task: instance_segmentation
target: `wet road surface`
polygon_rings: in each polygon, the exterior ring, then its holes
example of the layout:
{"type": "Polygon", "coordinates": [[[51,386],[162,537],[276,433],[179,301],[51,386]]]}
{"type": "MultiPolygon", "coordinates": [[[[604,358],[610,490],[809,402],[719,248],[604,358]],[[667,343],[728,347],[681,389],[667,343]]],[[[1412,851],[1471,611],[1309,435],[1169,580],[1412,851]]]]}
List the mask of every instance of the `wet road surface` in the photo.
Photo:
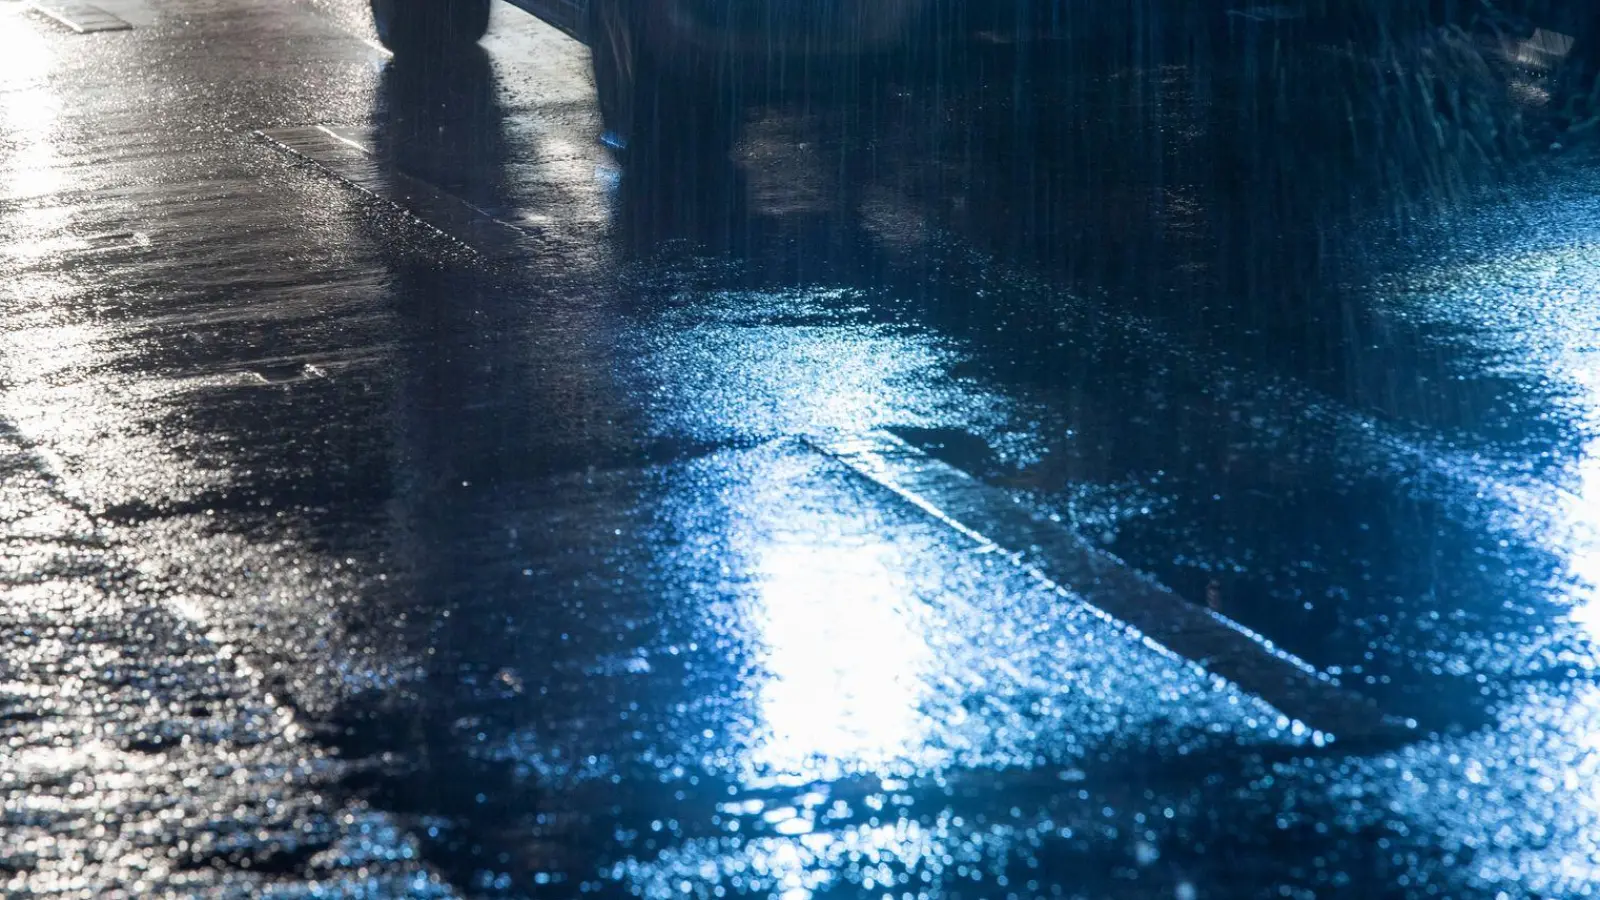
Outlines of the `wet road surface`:
{"type": "Polygon", "coordinates": [[[758,98],[723,156],[615,164],[601,148],[585,49],[529,16],[502,8],[480,55],[418,68],[376,50],[359,3],[104,0],[117,28],[79,32],[9,0],[0,4],[0,684],[0,880],[6,896],[423,897],[1578,897],[1600,884],[1600,567],[1600,171],[1520,118],[1542,89],[1536,68],[1497,67],[1460,41],[1272,62],[1249,34],[1226,67],[1149,52],[1101,69],[978,50],[934,81],[866,83],[811,102],[758,98]]]}

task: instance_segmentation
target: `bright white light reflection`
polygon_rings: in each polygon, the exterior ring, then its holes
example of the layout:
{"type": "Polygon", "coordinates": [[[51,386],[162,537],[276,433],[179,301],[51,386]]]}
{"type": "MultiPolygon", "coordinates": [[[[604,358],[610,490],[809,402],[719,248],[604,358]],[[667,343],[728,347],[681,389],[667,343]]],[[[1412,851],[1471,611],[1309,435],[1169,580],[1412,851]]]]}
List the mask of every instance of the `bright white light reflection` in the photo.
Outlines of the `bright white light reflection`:
{"type": "Polygon", "coordinates": [[[1533,537],[1564,562],[1566,583],[1562,585],[1571,620],[1590,638],[1600,642],[1600,304],[1600,242],[1593,237],[1600,224],[1600,203],[1567,199],[1524,215],[1535,223],[1528,228],[1556,246],[1500,255],[1490,261],[1449,272],[1437,291],[1424,292],[1427,302],[1422,312],[1452,333],[1470,333],[1473,345],[1488,355],[1489,363],[1475,362],[1473,376],[1509,376],[1546,392],[1583,434],[1579,451],[1565,467],[1559,483],[1529,485],[1528,508],[1515,511],[1535,523],[1533,537]]]}
{"type": "Polygon", "coordinates": [[[0,89],[13,90],[42,80],[42,73],[51,58],[43,39],[37,30],[22,20],[26,9],[8,4],[0,9],[0,50],[0,89]]]}
{"type": "Polygon", "coordinates": [[[1551,548],[1565,560],[1570,583],[1570,618],[1592,640],[1600,641],[1600,313],[1594,302],[1600,287],[1600,242],[1588,241],[1537,257],[1530,273],[1544,289],[1533,294],[1543,308],[1515,326],[1527,329],[1534,353],[1532,362],[1542,376],[1565,388],[1570,410],[1587,435],[1579,457],[1569,471],[1571,479],[1560,511],[1562,520],[1550,537],[1551,548]]]}
{"type": "MultiPolygon", "coordinates": [[[[1515,518],[1528,523],[1530,537],[1563,562],[1562,582],[1548,586],[1567,604],[1569,621],[1591,648],[1600,643],[1600,303],[1600,239],[1600,206],[1591,187],[1582,199],[1566,198],[1543,209],[1524,211],[1526,232],[1539,235],[1545,247],[1501,254],[1488,262],[1449,273],[1438,291],[1428,292],[1423,314],[1449,333],[1466,334],[1487,359],[1473,375],[1508,376],[1546,395],[1580,434],[1575,452],[1548,483],[1533,485],[1515,518]]],[[[1419,802],[1406,812],[1419,821],[1474,822],[1482,834],[1493,835],[1497,852],[1483,856],[1479,874],[1546,895],[1568,895],[1574,886],[1592,884],[1600,862],[1594,827],[1600,810],[1600,692],[1580,678],[1569,693],[1559,685],[1532,684],[1524,701],[1502,709],[1502,727],[1432,751],[1463,761],[1466,781],[1483,789],[1410,793],[1419,802]]]]}
{"type": "MultiPolygon", "coordinates": [[[[793,530],[780,533],[755,553],[766,680],[759,689],[758,707],[763,727],[750,756],[758,777],[793,783],[833,779],[846,773],[897,768],[925,738],[926,726],[920,707],[927,689],[923,677],[932,653],[903,599],[908,590],[897,574],[897,552],[890,543],[857,533],[836,544],[793,530]]],[[[814,521],[815,534],[826,534],[827,521],[814,521]]]]}
{"type": "Polygon", "coordinates": [[[64,186],[59,157],[53,139],[61,104],[48,79],[54,61],[41,34],[21,21],[17,10],[0,10],[0,95],[0,202],[5,218],[2,224],[11,240],[3,246],[0,258],[37,256],[53,237],[70,225],[71,212],[61,205],[47,205],[44,199],[58,192],[64,186]]]}
{"type": "MultiPolygon", "coordinates": [[[[72,234],[76,206],[59,201],[67,185],[66,167],[57,145],[61,101],[50,78],[56,63],[41,32],[18,19],[16,10],[0,10],[0,295],[15,316],[39,311],[54,318],[61,311],[56,298],[73,290],[72,279],[58,266],[35,264],[82,246],[82,241],[72,234]]],[[[0,358],[0,381],[9,373],[14,384],[40,379],[82,364],[93,355],[91,340],[94,330],[81,326],[63,325],[42,331],[36,328],[15,329],[6,334],[0,358]]],[[[8,415],[24,430],[32,423],[55,439],[71,427],[90,434],[94,426],[83,416],[67,417],[26,403],[27,392],[12,391],[8,415]]]]}

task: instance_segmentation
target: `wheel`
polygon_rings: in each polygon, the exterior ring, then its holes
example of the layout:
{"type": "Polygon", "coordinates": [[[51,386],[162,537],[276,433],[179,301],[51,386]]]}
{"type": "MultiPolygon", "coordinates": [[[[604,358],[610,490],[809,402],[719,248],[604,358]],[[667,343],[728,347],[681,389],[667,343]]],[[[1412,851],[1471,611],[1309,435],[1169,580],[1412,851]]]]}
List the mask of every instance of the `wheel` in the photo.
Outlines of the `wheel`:
{"type": "Polygon", "coordinates": [[[1553,79],[1552,98],[1556,108],[1556,120],[1559,127],[1572,136],[1600,134],[1600,51],[1579,45],[1577,52],[1559,67],[1553,79]]]}
{"type": "Polygon", "coordinates": [[[396,55],[417,55],[446,50],[458,49],[475,43],[488,32],[491,0],[369,0],[374,22],[380,43],[396,55]]]}
{"type": "Polygon", "coordinates": [[[602,130],[601,140],[618,156],[625,156],[634,131],[634,107],[637,79],[634,66],[637,59],[634,32],[634,18],[625,2],[598,1],[591,3],[589,31],[594,77],[602,130]]]}
{"type": "Polygon", "coordinates": [[[1590,13],[1575,31],[1574,44],[1562,72],[1566,94],[1563,113],[1569,132],[1593,134],[1600,130],[1600,13],[1590,13]]]}
{"type": "Polygon", "coordinates": [[[592,0],[589,30],[594,76],[602,122],[602,140],[617,158],[636,164],[651,160],[671,159],[680,162],[689,155],[704,159],[726,154],[740,107],[731,91],[721,90],[714,66],[699,60],[666,64],[644,36],[639,17],[642,0],[592,0]]]}

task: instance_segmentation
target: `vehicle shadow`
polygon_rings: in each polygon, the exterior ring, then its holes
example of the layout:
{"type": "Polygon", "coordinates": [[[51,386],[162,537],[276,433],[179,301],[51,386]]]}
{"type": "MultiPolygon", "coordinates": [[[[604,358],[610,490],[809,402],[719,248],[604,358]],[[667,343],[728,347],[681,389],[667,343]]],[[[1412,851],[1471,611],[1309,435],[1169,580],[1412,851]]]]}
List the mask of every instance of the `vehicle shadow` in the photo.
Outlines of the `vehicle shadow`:
{"type": "Polygon", "coordinates": [[[376,155],[384,163],[381,172],[401,174],[430,184],[492,215],[505,212],[512,202],[508,171],[511,153],[503,123],[505,117],[491,60],[484,48],[475,46],[437,59],[418,61],[390,60],[382,69],[372,112],[372,140],[376,155]]]}

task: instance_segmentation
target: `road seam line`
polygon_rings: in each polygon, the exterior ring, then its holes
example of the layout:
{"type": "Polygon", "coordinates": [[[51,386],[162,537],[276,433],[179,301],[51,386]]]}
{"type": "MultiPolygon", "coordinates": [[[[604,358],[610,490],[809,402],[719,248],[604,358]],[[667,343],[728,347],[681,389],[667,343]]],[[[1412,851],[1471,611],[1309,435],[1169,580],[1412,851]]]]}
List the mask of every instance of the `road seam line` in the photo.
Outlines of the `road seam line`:
{"type": "Polygon", "coordinates": [[[133,26],[124,20],[94,5],[76,0],[28,0],[28,7],[58,22],[79,34],[131,30],[133,26]]]}
{"type": "Polygon", "coordinates": [[[1148,646],[1191,663],[1206,674],[1231,683],[1311,730],[1314,744],[1336,739],[1397,739],[1410,735],[1415,725],[1385,716],[1372,702],[1348,690],[1307,663],[1273,645],[1267,638],[1217,613],[1194,605],[1110,554],[1096,548],[1069,527],[1028,508],[1010,494],[930,456],[887,431],[875,431],[860,435],[805,439],[812,447],[972,541],[980,552],[999,552],[1048,588],[1081,604],[1148,646]]]}
{"type": "Polygon", "coordinates": [[[315,165],[334,179],[392,207],[437,234],[475,254],[487,257],[509,256],[521,242],[529,237],[526,231],[453,194],[390,167],[382,167],[383,175],[378,175],[380,160],[373,148],[340,128],[319,126],[255,130],[253,134],[288,155],[315,165]]]}

